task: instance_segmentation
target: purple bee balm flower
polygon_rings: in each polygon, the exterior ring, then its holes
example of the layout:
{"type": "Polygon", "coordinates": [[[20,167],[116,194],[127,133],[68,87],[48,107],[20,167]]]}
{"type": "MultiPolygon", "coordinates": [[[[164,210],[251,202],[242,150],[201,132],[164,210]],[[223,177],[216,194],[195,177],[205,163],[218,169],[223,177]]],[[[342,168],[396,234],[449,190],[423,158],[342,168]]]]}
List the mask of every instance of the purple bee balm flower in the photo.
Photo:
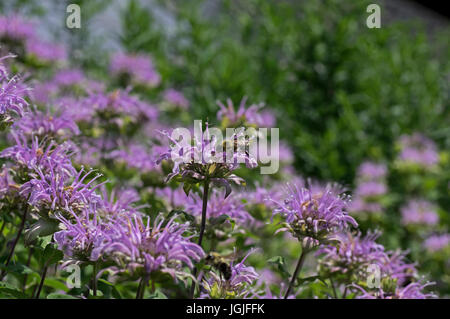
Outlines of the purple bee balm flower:
{"type": "Polygon", "coordinates": [[[174,189],[169,187],[165,187],[163,188],[157,188],[155,191],[156,196],[157,196],[163,199],[168,207],[169,210],[171,210],[179,208],[183,208],[186,204],[188,200],[188,196],[185,193],[181,188],[176,188],[174,189]]]}
{"type": "Polygon", "coordinates": [[[350,204],[349,208],[349,212],[357,214],[363,213],[374,214],[379,214],[383,212],[383,208],[381,204],[376,202],[368,202],[363,198],[359,197],[355,197],[355,198],[350,204]]]}
{"type": "Polygon", "coordinates": [[[69,141],[59,145],[52,141],[48,144],[39,141],[37,137],[32,140],[30,145],[25,136],[17,133],[13,131],[12,135],[15,140],[16,145],[7,148],[0,153],[0,158],[7,158],[13,161],[20,168],[26,171],[31,172],[37,170],[45,172],[54,171],[63,176],[72,176],[76,172],[72,165],[70,158],[73,153],[73,146],[69,141]]]}
{"type": "Polygon", "coordinates": [[[278,206],[274,203],[284,199],[284,193],[281,185],[276,184],[271,187],[257,184],[255,189],[247,192],[246,191],[245,198],[247,201],[248,205],[263,205],[272,210],[278,206]]]}
{"type": "Polygon", "coordinates": [[[226,189],[226,198],[231,192],[230,181],[239,185],[244,183],[243,179],[233,174],[232,171],[238,168],[241,163],[245,163],[247,167],[252,168],[257,166],[256,159],[252,158],[247,151],[248,149],[248,141],[244,135],[243,130],[234,133],[230,140],[220,144],[214,136],[210,136],[207,124],[205,132],[200,129],[200,136],[195,135],[192,145],[183,145],[171,137],[168,132],[160,132],[164,135],[168,137],[169,141],[173,144],[172,148],[161,154],[157,162],[158,165],[162,160],[171,160],[173,163],[173,170],[167,177],[166,182],[174,178],[184,183],[185,192],[188,193],[193,184],[200,183],[207,181],[212,183],[217,186],[224,186],[226,189]],[[231,154],[226,150],[231,148],[231,154]],[[227,147],[223,145],[227,145],[235,147],[227,147]]]}
{"type": "Polygon", "coordinates": [[[104,186],[102,189],[102,199],[98,208],[98,213],[101,217],[110,218],[120,218],[126,215],[131,216],[134,214],[140,214],[139,210],[138,212],[139,207],[134,207],[132,204],[140,200],[138,192],[133,188],[125,189],[118,191],[113,189],[109,196],[104,186]]]}
{"type": "Polygon", "coordinates": [[[279,147],[279,158],[280,162],[287,164],[291,164],[294,160],[294,156],[292,150],[286,143],[282,142],[280,142],[279,147]]]}
{"type": "Polygon", "coordinates": [[[439,215],[437,214],[435,206],[431,203],[427,201],[423,200],[411,200],[401,208],[402,220],[403,225],[426,225],[431,226],[436,225],[439,221],[439,215]]]}
{"type": "Polygon", "coordinates": [[[450,248],[450,234],[443,234],[441,235],[433,235],[427,238],[424,243],[424,246],[428,251],[433,253],[442,251],[446,249],[450,248]]]}
{"type": "Polygon", "coordinates": [[[149,275],[154,272],[162,272],[170,274],[175,279],[182,277],[191,276],[183,270],[184,266],[193,267],[193,263],[204,257],[204,253],[201,247],[190,241],[190,237],[183,236],[189,226],[188,224],[179,224],[175,222],[173,218],[168,221],[159,216],[154,221],[151,226],[149,218],[145,224],[142,216],[135,216],[122,219],[121,223],[116,221],[114,224],[113,235],[108,238],[104,243],[101,249],[103,255],[107,256],[116,262],[119,267],[126,265],[129,270],[133,272],[137,271],[145,275],[149,275]]]}
{"type": "Polygon", "coordinates": [[[189,102],[184,96],[181,92],[174,89],[167,89],[164,93],[164,100],[170,104],[176,107],[178,107],[182,109],[188,109],[189,105],[189,102]]]}
{"type": "Polygon", "coordinates": [[[416,164],[422,166],[426,168],[431,167],[437,164],[439,160],[439,155],[436,146],[434,142],[423,135],[419,133],[415,133],[409,136],[405,135],[400,138],[400,144],[401,152],[399,156],[399,160],[408,163],[416,164]]]}
{"type": "Polygon", "coordinates": [[[274,211],[273,215],[280,214],[285,220],[285,227],[278,231],[288,231],[301,242],[304,247],[312,247],[333,240],[333,236],[346,229],[351,225],[357,228],[357,223],[352,217],[347,214],[346,209],[348,205],[348,198],[336,195],[332,191],[328,189],[323,192],[315,194],[310,190],[305,188],[299,188],[296,184],[294,187],[288,186],[288,190],[287,198],[282,202],[274,202],[278,205],[274,211]]]}
{"type": "Polygon", "coordinates": [[[357,185],[357,189],[355,191],[355,196],[358,197],[373,197],[380,196],[386,194],[387,190],[387,188],[384,182],[372,181],[366,181],[362,182],[357,185]]]}
{"type": "Polygon", "coordinates": [[[58,89],[57,85],[52,82],[38,82],[34,84],[32,92],[30,92],[30,96],[32,100],[36,103],[38,103],[44,105],[48,103],[57,93],[58,89]]]}
{"type": "Polygon", "coordinates": [[[30,136],[49,137],[59,137],[64,139],[80,133],[77,125],[71,116],[67,112],[63,112],[59,115],[51,113],[47,110],[46,113],[39,111],[35,108],[33,112],[30,112],[15,123],[14,129],[22,131],[26,135],[30,136]]]}
{"type": "MultiPolygon", "coordinates": [[[[12,180],[10,175],[10,171],[11,169],[6,167],[2,167],[1,169],[0,167],[0,198],[4,198],[7,196],[11,195],[19,190],[19,186],[15,184],[12,180]]],[[[2,205],[0,202],[0,207],[1,209],[2,205]]]]}
{"type": "Polygon", "coordinates": [[[220,109],[217,114],[218,120],[222,122],[222,127],[228,127],[232,126],[237,127],[243,126],[272,127],[276,124],[276,120],[274,115],[270,111],[266,110],[262,112],[259,110],[265,105],[261,103],[259,104],[253,104],[246,108],[245,105],[247,98],[248,97],[244,97],[241,102],[237,111],[236,110],[231,99],[227,99],[227,105],[225,106],[222,102],[218,101],[217,103],[220,109]]]}
{"type": "Polygon", "coordinates": [[[13,121],[13,116],[14,114],[20,117],[23,116],[25,107],[28,105],[24,98],[28,89],[22,85],[17,77],[9,78],[6,69],[3,65],[3,60],[14,56],[10,55],[4,57],[0,58],[0,130],[5,126],[10,125],[13,121]]]}
{"type": "Polygon", "coordinates": [[[344,282],[365,280],[367,277],[367,270],[370,265],[375,265],[382,266],[387,257],[383,246],[376,243],[376,239],[382,234],[378,232],[368,233],[365,237],[361,237],[361,234],[353,235],[350,233],[343,233],[338,236],[339,240],[338,246],[327,245],[320,247],[316,254],[321,257],[319,263],[319,272],[327,276],[337,276],[337,280],[345,278],[344,282]]]}
{"type": "Polygon", "coordinates": [[[125,115],[129,116],[136,122],[141,122],[143,118],[148,121],[156,121],[158,117],[158,110],[153,106],[141,101],[137,98],[128,94],[128,91],[117,90],[109,94],[101,93],[95,93],[82,100],[81,105],[107,117],[113,117],[120,127],[123,121],[122,117],[125,115]]]}
{"type": "Polygon", "coordinates": [[[161,80],[160,76],[155,69],[152,62],[151,58],[147,56],[143,55],[133,54],[135,55],[129,55],[122,53],[116,53],[112,58],[110,66],[111,73],[115,75],[128,74],[131,78],[132,82],[139,84],[146,85],[152,87],[158,86],[161,80]]]}
{"type": "Polygon", "coordinates": [[[72,259],[79,261],[95,261],[99,259],[102,245],[111,230],[112,226],[108,223],[98,217],[95,209],[87,208],[80,213],[75,213],[69,209],[67,218],[60,213],[56,214],[56,218],[60,221],[62,230],[57,232],[53,235],[54,239],[57,244],[59,249],[72,259]]]}
{"type": "Polygon", "coordinates": [[[212,271],[208,272],[209,278],[204,278],[202,285],[205,291],[201,293],[201,298],[214,299],[237,299],[244,298],[255,293],[252,290],[251,286],[255,284],[259,276],[253,267],[244,265],[244,263],[248,256],[254,252],[252,249],[238,264],[234,260],[230,263],[231,275],[229,279],[225,279],[222,275],[212,271]]]}
{"type": "Polygon", "coordinates": [[[52,82],[56,84],[59,87],[67,87],[78,84],[86,80],[85,76],[82,70],[78,69],[65,69],[57,72],[54,76],[52,80],[52,82]]]}
{"type": "MultiPolygon", "coordinates": [[[[230,197],[224,198],[219,191],[214,188],[208,201],[207,213],[206,215],[208,219],[217,218],[222,215],[227,215],[239,225],[248,227],[254,225],[255,221],[253,217],[246,211],[245,206],[238,197],[230,197]]],[[[192,194],[187,200],[184,207],[187,212],[201,219],[202,207],[202,197],[197,194],[192,194]]]]}
{"type": "Polygon", "coordinates": [[[44,62],[61,62],[67,60],[67,53],[64,47],[60,45],[56,45],[51,43],[44,42],[35,38],[31,38],[26,40],[25,47],[27,53],[34,56],[38,59],[44,62]]]}
{"type": "Polygon", "coordinates": [[[387,167],[383,164],[376,163],[372,162],[365,162],[359,166],[357,174],[361,179],[374,180],[382,179],[386,176],[387,172],[387,167]]]}
{"type": "Polygon", "coordinates": [[[146,147],[142,145],[138,144],[132,144],[127,146],[127,149],[117,149],[111,152],[107,157],[108,158],[116,160],[116,161],[125,163],[128,167],[137,169],[141,173],[147,173],[153,171],[158,170],[159,167],[155,164],[155,159],[150,150],[146,147]]]}
{"type": "Polygon", "coordinates": [[[418,272],[416,268],[416,264],[407,263],[406,259],[407,251],[395,250],[397,251],[389,251],[386,253],[386,257],[381,268],[382,275],[392,279],[396,280],[398,285],[402,285],[408,280],[413,279],[417,276],[418,272]]]}
{"type": "Polygon", "coordinates": [[[82,211],[85,207],[101,202],[100,196],[95,193],[95,190],[105,183],[105,182],[93,186],[93,183],[102,175],[97,175],[85,184],[84,181],[91,175],[92,170],[83,175],[85,169],[81,169],[77,175],[73,179],[56,172],[52,169],[48,173],[44,174],[41,169],[36,169],[37,177],[27,182],[21,186],[20,194],[28,198],[28,202],[32,205],[37,207],[44,211],[54,212],[59,211],[72,211],[77,212],[82,211]]]}
{"type": "Polygon", "coordinates": [[[34,38],[35,34],[35,26],[32,24],[27,22],[21,17],[17,15],[11,16],[0,16],[0,38],[5,38],[23,41],[27,39],[34,38]]]}
{"type": "Polygon", "coordinates": [[[423,284],[421,283],[415,282],[411,283],[404,287],[396,287],[394,292],[387,291],[387,292],[382,289],[378,289],[374,291],[367,291],[361,287],[353,284],[353,287],[356,287],[363,294],[356,297],[358,299],[420,299],[437,298],[433,293],[426,293],[422,291],[428,286],[435,284],[433,283],[427,283],[423,284]]]}

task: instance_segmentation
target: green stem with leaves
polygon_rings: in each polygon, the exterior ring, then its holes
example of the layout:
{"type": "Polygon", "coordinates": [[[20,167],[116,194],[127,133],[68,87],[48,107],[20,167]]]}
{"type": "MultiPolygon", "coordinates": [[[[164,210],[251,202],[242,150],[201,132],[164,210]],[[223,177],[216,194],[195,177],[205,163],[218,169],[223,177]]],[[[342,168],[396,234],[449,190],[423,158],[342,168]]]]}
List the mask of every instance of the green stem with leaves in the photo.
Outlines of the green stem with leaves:
{"type": "MultiPolygon", "coordinates": [[[[201,248],[206,225],[207,204],[208,202],[209,184],[209,180],[205,178],[204,184],[202,202],[202,213],[200,231],[199,235],[198,244],[201,248]]],[[[191,288],[190,295],[192,299],[194,296],[195,291],[196,287],[196,283],[194,282],[193,281],[191,288]]],[[[193,272],[194,279],[196,277],[197,273],[197,268],[194,267],[193,272]]]]}
{"type": "Polygon", "coordinates": [[[93,282],[92,287],[93,285],[93,295],[96,296],[97,296],[97,279],[98,267],[98,263],[96,260],[93,264],[93,279],[92,277],[93,282]]]}
{"type": "Polygon", "coordinates": [[[43,287],[43,286],[46,276],[48,268],[48,264],[46,263],[45,263],[41,277],[40,283],[36,294],[35,299],[39,299],[40,294],[43,287]]]}
{"type": "Polygon", "coordinates": [[[19,240],[25,225],[26,220],[28,211],[28,207],[24,212],[21,223],[19,227],[17,235],[14,241],[9,254],[5,263],[5,267],[2,271],[0,275],[0,280],[4,280],[3,279],[7,272],[7,270],[6,270],[14,254],[15,249],[17,244],[19,240]]]}

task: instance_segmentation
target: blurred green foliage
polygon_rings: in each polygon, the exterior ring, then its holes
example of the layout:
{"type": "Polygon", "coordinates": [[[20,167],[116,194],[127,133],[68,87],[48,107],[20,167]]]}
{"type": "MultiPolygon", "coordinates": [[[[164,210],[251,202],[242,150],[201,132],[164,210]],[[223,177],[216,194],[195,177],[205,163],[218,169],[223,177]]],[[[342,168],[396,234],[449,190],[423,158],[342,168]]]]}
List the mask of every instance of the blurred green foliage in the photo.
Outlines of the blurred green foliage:
{"type": "Polygon", "coordinates": [[[167,86],[181,88],[191,102],[195,116],[199,118],[214,118],[217,111],[216,100],[231,97],[236,103],[245,95],[253,102],[263,101],[277,112],[281,137],[287,139],[295,149],[296,167],[303,175],[352,184],[355,169],[365,158],[392,159],[394,152],[394,142],[400,134],[420,131],[437,141],[442,149],[450,146],[450,130],[448,124],[450,117],[448,80],[449,63],[448,30],[443,30],[441,35],[428,36],[418,24],[384,25],[379,29],[367,29],[366,24],[368,1],[267,1],[261,0],[239,1],[159,1],[158,10],[151,11],[132,0],[122,13],[122,43],[127,50],[147,52],[153,56],[167,86]],[[164,20],[154,13],[162,11],[166,15],[164,20]]]}

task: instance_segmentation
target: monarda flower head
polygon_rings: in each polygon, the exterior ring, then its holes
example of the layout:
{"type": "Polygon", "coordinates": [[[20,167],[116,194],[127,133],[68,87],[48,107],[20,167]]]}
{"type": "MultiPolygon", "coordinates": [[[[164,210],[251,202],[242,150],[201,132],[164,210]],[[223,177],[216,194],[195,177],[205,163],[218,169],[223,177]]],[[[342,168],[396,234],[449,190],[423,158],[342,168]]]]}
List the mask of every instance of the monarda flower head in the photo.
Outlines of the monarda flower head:
{"type": "Polygon", "coordinates": [[[359,166],[357,174],[358,178],[365,180],[376,180],[383,179],[385,178],[387,173],[387,169],[385,165],[383,164],[367,161],[366,161],[359,166]]]}
{"type": "Polygon", "coordinates": [[[217,103],[220,108],[217,114],[217,118],[221,123],[222,128],[233,127],[240,127],[242,126],[247,127],[252,126],[269,128],[274,126],[276,122],[275,116],[268,110],[263,111],[259,110],[264,107],[264,104],[253,104],[246,108],[245,104],[248,97],[244,97],[241,101],[238,110],[236,110],[231,99],[227,99],[227,105],[225,106],[222,102],[218,101],[217,103]]]}
{"type": "Polygon", "coordinates": [[[183,110],[188,109],[189,105],[189,102],[181,92],[174,89],[167,89],[164,93],[164,102],[167,103],[167,107],[169,108],[185,109],[183,110]]]}
{"type": "Polygon", "coordinates": [[[336,280],[345,282],[359,282],[367,279],[369,269],[375,265],[381,268],[387,256],[382,245],[376,243],[376,239],[380,236],[379,232],[368,233],[364,238],[359,232],[356,236],[348,232],[339,235],[339,241],[336,246],[330,245],[325,245],[319,248],[316,254],[321,257],[319,260],[319,272],[326,277],[333,276],[336,280]]]}
{"type": "Polygon", "coordinates": [[[15,165],[15,173],[21,178],[27,178],[28,175],[32,176],[36,175],[36,171],[40,171],[46,173],[52,171],[62,176],[73,176],[76,172],[71,162],[71,157],[74,151],[74,147],[72,143],[66,142],[58,144],[53,141],[41,141],[36,137],[32,138],[31,142],[27,141],[27,137],[21,132],[14,132],[13,130],[12,135],[16,143],[15,145],[5,149],[0,154],[0,158],[6,158],[12,161],[15,165]]]}
{"type": "Polygon", "coordinates": [[[20,130],[25,136],[49,137],[56,139],[65,139],[74,135],[78,135],[80,132],[77,125],[71,116],[66,111],[59,114],[50,113],[48,109],[45,113],[35,109],[33,111],[28,113],[13,125],[15,130],[20,130]]]}
{"type": "Polygon", "coordinates": [[[127,116],[134,123],[157,120],[159,112],[156,107],[148,104],[129,94],[129,90],[116,90],[110,93],[91,93],[88,97],[81,99],[80,106],[86,109],[85,114],[95,115],[105,120],[108,120],[116,123],[121,128],[124,124],[124,117],[127,116]]]}
{"type": "Polygon", "coordinates": [[[408,251],[395,250],[386,252],[386,257],[383,261],[381,268],[381,272],[382,276],[395,283],[399,286],[404,286],[404,284],[410,281],[416,281],[418,274],[415,263],[408,263],[406,259],[406,255],[408,254],[408,251]]]}
{"type": "Polygon", "coordinates": [[[160,216],[155,219],[152,225],[149,219],[145,222],[142,216],[135,215],[131,217],[128,216],[114,222],[113,235],[108,240],[104,242],[101,252],[102,256],[109,256],[117,265],[119,273],[127,270],[134,274],[141,276],[153,276],[155,279],[158,273],[165,273],[171,275],[174,279],[181,278],[185,278],[191,275],[185,271],[185,266],[192,268],[194,263],[204,257],[204,252],[200,246],[190,241],[190,237],[184,235],[188,229],[189,225],[176,223],[173,218],[167,221],[160,216]]]}
{"type": "Polygon", "coordinates": [[[252,168],[257,166],[256,159],[251,156],[248,151],[251,137],[246,137],[244,133],[243,129],[233,133],[230,139],[220,144],[214,135],[210,136],[208,124],[204,133],[199,127],[200,134],[195,134],[191,144],[185,145],[171,137],[167,131],[160,132],[166,136],[172,144],[171,148],[161,154],[156,163],[160,163],[164,160],[170,160],[173,164],[172,172],[167,176],[166,182],[174,179],[180,182],[184,183],[184,189],[187,195],[194,184],[209,182],[217,186],[222,186],[226,188],[226,198],[231,192],[231,182],[240,185],[246,183],[243,179],[232,173],[241,163],[245,163],[247,167],[252,168]]]}
{"type": "Polygon", "coordinates": [[[97,214],[103,218],[107,218],[111,219],[120,218],[125,215],[131,216],[134,214],[142,214],[137,210],[140,208],[132,205],[140,200],[138,192],[133,188],[117,190],[118,189],[113,189],[109,195],[105,187],[102,187],[101,198],[100,204],[97,210],[97,214]]]}
{"type": "MultiPolygon", "coordinates": [[[[208,201],[208,206],[206,215],[209,221],[214,223],[214,221],[221,217],[226,216],[236,222],[236,225],[243,227],[250,227],[254,225],[255,219],[246,211],[245,206],[242,202],[239,197],[233,197],[224,198],[220,192],[214,189],[208,201]]],[[[187,198],[184,208],[187,212],[199,218],[201,217],[202,207],[202,198],[198,194],[194,194],[187,198]]]]}
{"type": "Polygon", "coordinates": [[[240,262],[231,261],[229,266],[231,273],[228,279],[224,278],[224,276],[213,271],[208,272],[208,277],[204,278],[202,282],[202,286],[205,290],[200,297],[207,299],[240,299],[255,294],[252,287],[256,282],[259,276],[253,267],[244,265],[244,263],[250,254],[254,252],[252,249],[240,262]]]}
{"type": "Polygon", "coordinates": [[[439,215],[437,214],[435,206],[430,202],[423,200],[411,200],[405,205],[401,208],[402,220],[402,224],[408,226],[421,226],[425,225],[430,226],[436,225],[439,221],[439,215]]]}
{"type": "Polygon", "coordinates": [[[35,38],[31,38],[26,40],[25,47],[26,51],[28,55],[35,57],[38,61],[46,63],[63,62],[67,60],[67,52],[64,46],[58,45],[51,43],[45,42],[39,39],[35,38]]]}
{"type": "Polygon", "coordinates": [[[444,252],[442,251],[448,250],[450,256],[450,234],[443,234],[439,235],[433,235],[427,238],[424,243],[423,245],[428,252],[435,253],[444,252]]]}
{"type": "Polygon", "coordinates": [[[86,207],[82,212],[75,213],[70,209],[67,218],[60,214],[56,214],[56,218],[61,224],[61,230],[53,234],[54,239],[57,244],[59,249],[63,251],[65,255],[76,261],[97,261],[101,256],[104,241],[107,241],[106,237],[109,237],[112,227],[110,223],[105,219],[99,218],[95,208],[91,207],[86,207]]]}
{"type": "Polygon", "coordinates": [[[7,58],[14,57],[11,55],[0,58],[0,131],[13,123],[15,117],[21,117],[25,114],[25,109],[28,104],[24,98],[28,90],[29,89],[22,85],[17,77],[9,78],[6,68],[3,64],[3,60],[7,58]]]}
{"type": "Polygon", "coordinates": [[[296,186],[288,186],[287,198],[282,202],[274,202],[278,205],[274,211],[274,215],[279,214],[285,219],[284,227],[278,231],[288,231],[301,242],[304,248],[311,248],[321,244],[325,244],[331,240],[335,240],[334,236],[338,233],[346,229],[351,225],[357,228],[357,223],[352,217],[347,214],[346,210],[348,203],[348,198],[334,194],[331,190],[327,189],[325,191],[314,194],[311,190],[304,188],[300,188],[296,186]]]}
{"type": "Polygon", "coordinates": [[[415,133],[412,135],[403,135],[400,139],[399,143],[400,149],[400,153],[398,157],[399,164],[416,165],[420,167],[426,168],[430,168],[434,166],[438,163],[439,159],[439,155],[435,143],[430,139],[419,133],[415,133]]]}
{"type": "Polygon", "coordinates": [[[120,75],[128,77],[129,81],[134,84],[138,84],[147,86],[152,87],[158,86],[161,80],[160,76],[155,69],[153,65],[152,61],[150,57],[144,55],[132,54],[128,55],[123,53],[117,53],[112,57],[110,65],[110,70],[113,75],[120,75]]]}
{"type": "Polygon", "coordinates": [[[35,25],[24,20],[21,16],[17,15],[13,15],[11,16],[0,16],[0,39],[5,40],[12,40],[23,41],[27,39],[34,38],[35,36],[35,25]]]}
{"type": "Polygon", "coordinates": [[[102,175],[97,175],[92,178],[90,177],[92,170],[86,173],[81,169],[75,177],[71,178],[60,173],[52,169],[45,174],[41,169],[36,169],[36,178],[32,179],[21,186],[20,194],[28,199],[29,203],[37,208],[39,213],[46,217],[53,217],[56,212],[67,212],[71,211],[76,212],[82,211],[85,207],[101,202],[100,196],[94,191],[106,182],[100,183],[94,186],[94,182],[102,175]],[[85,180],[90,178],[89,182],[85,183],[85,180]]]}

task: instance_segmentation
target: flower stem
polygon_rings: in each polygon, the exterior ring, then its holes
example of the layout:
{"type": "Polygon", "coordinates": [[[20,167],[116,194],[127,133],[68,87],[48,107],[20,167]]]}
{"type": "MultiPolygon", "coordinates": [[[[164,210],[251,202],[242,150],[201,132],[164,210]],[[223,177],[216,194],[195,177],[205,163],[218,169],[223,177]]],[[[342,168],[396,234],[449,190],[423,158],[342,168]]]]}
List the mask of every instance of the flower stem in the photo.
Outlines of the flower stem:
{"type": "Polygon", "coordinates": [[[141,279],[139,283],[138,290],[137,289],[136,299],[143,299],[145,291],[145,288],[147,284],[148,280],[148,275],[144,275],[141,279]]]}
{"type": "Polygon", "coordinates": [[[307,250],[303,248],[296,267],[293,275],[287,290],[285,294],[284,299],[287,299],[297,278],[297,276],[303,265],[306,255],[308,251],[307,250]]]}
{"type": "Polygon", "coordinates": [[[39,299],[40,294],[43,287],[43,286],[47,272],[48,268],[47,262],[44,266],[43,271],[41,276],[41,280],[39,285],[38,290],[36,294],[35,299],[39,299]]]}
{"type": "MultiPolygon", "coordinates": [[[[202,201],[202,212],[201,225],[199,237],[198,242],[198,244],[201,248],[204,233],[206,226],[207,202],[208,203],[209,181],[207,178],[204,182],[203,194],[202,201]]],[[[193,300],[196,287],[196,283],[194,282],[193,281],[190,291],[190,296],[193,300]]],[[[194,267],[193,272],[194,279],[196,277],[197,273],[197,268],[194,267]]]]}
{"type": "Polygon", "coordinates": [[[6,223],[6,220],[3,220],[2,227],[1,225],[0,232],[0,236],[4,237],[3,236],[3,231],[5,227],[6,223]]]}
{"type": "Polygon", "coordinates": [[[97,296],[97,279],[98,265],[96,260],[93,264],[93,295],[96,296],[97,296]]]}
{"type": "Polygon", "coordinates": [[[202,215],[200,232],[198,241],[198,245],[201,246],[202,244],[203,237],[206,226],[206,221],[207,205],[208,199],[209,185],[209,181],[205,179],[204,185],[202,201],[202,215]]]}
{"type": "MultiPolygon", "coordinates": [[[[31,259],[33,255],[34,249],[32,246],[29,250],[26,266],[29,267],[31,262],[31,259]]],[[[23,285],[23,290],[25,293],[27,280],[28,278],[28,274],[26,273],[24,274],[23,285]]]]}
{"type": "Polygon", "coordinates": [[[334,283],[331,277],[329,278],[331,287],[332,287],[333,293],[335,299],[339,299],[338,298],[335,286],[334,287],[334,283]]]}
{"type": "Polygon", "coordinates": [[[18,242],[22,232],[24,228],[25,223],[28,211],[28,209],[25,209],[20,226],[19,227],[17,235],[14,241],[10,252],[5,263],[5,267],[2,271],[0,275],[0,280],[4,280],[3,279],[7,272],[6,268],[9,264],[14,254],[15,248],[18,242]]]}

